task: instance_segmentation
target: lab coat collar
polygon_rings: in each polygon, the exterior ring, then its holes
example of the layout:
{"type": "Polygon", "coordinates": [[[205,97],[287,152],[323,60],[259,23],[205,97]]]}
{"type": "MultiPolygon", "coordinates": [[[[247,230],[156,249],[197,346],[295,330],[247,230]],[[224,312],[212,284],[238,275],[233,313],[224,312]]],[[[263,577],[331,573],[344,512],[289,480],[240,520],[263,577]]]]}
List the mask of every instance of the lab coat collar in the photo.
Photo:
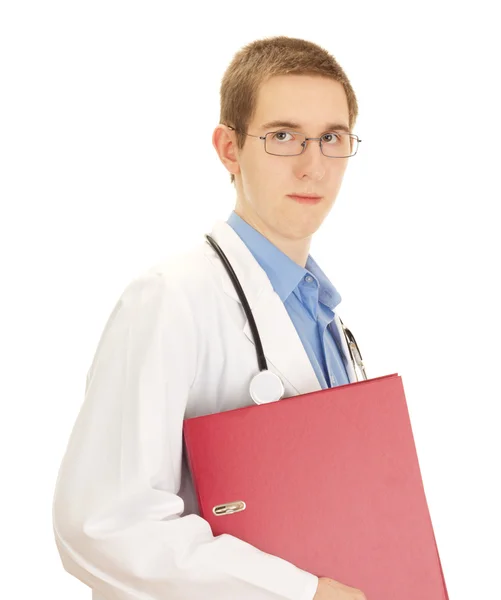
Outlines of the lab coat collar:
{"type": "MultiPolygon", "coordinates": [[[[300,395],[322,389],[311,363],[293,323],[280,297],[275,291],[267,275],[237,233],[225,221],[219,221],[214,224],[211,234],[228,258],[243,288],[254,317],[261,339],[268,366],[273,368],[282,379],[287,381],[300,395]]],[[[218,255],[207,242],[204,249],[206,256],[220,271],[223,291],[240,304],[238,295],[218,255]]],[[[339,329],[345,362],[351,382],[356,380],[353,370],[348,363],[348,350],[339,321],[336,316],[333,323],[339,329]]],[[[248,319],[242,329],[249,339],[254,342],[248,319]]]]}

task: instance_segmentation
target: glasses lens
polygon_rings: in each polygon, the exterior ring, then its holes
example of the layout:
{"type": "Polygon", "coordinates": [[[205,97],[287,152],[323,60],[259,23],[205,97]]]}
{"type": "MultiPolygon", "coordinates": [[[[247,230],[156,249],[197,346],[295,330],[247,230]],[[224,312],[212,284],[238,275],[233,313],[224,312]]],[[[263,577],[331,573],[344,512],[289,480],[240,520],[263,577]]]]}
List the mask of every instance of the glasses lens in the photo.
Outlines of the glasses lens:
{"type": "Polygon", "coordinates": [[[330,132],[322,135],[322,150],[325,155],[331,157],[347,157],[352,156],[356,153],[358,144],[358,138],[354,135],[344,132],[330,132]]]}
{"type": "Polygon", "coordinates": [[[287,131],[270,132],[266,136],[265,145],[265,149],[268,153],[276,155],[285,156],[297,155],[302,153],[303,148],[302,144],[305,140],[305,136],[298,133],[287,131]]]}
{"type": "MultiPolygon", "coordinates": [[[[266,152],[274,155],[283,156],[301,155],[306,137],[304,134],[288,131],[279,131],[266,134],[265,147],[266,152]]],[[[322,135],[322,149],[325,156],[332,157],[348,157],[354,155],[357,150],[358,140],[356,136],[345,132],[329,132],[322,135]]]]}

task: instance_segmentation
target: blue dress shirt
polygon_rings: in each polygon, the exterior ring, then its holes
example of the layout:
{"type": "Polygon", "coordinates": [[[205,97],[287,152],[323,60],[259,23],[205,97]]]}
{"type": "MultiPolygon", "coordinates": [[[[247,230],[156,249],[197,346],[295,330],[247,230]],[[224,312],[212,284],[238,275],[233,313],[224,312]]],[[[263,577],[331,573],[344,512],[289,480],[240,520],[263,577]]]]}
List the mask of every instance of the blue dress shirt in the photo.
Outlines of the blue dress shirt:
{"type": "Polygon", "coordinates": [[[349,383],[349,379],[339,349],[339,335],[335,326],[327,327],[334,320],[334,309],[341,301],[341,296],[309,254],[305,269],[297,264],[233,211],[227,221],[251,252],[257,261],[267,274],[274,289],[281,299],[295,327],[322,388],[332,387],[349,383]]]}

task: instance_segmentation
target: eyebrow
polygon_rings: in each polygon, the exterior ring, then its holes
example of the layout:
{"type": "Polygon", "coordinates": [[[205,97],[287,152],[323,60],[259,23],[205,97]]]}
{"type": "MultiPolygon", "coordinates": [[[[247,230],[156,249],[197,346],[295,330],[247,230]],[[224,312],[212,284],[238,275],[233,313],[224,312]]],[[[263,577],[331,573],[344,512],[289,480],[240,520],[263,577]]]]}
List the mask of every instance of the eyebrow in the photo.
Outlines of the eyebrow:
{"type": "MultiPolygon", "coordinates": [[[[277,120],[273,120],[262,125],[260,128],[264,130],[277,127],[282,128],[282,127],[289,128],[296,130],[301,130],[302,126],[298,123],[293,121],[277,120]]],[[[328,123],[322,131],[340,130],[350,133],[350,130],[348,126],[342,123],[328,123]]]]}

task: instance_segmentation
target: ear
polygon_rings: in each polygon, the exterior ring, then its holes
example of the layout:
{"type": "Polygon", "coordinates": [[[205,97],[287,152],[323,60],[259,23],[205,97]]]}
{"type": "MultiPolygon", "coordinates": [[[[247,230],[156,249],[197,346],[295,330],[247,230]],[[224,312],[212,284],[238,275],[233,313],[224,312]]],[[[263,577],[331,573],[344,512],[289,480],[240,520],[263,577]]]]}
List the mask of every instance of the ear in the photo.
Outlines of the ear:
{"type": "Polygon", "coordinates": [[[228,171],[230,173],[235,175],[241,172],[239,166],[238,155],[239,151],[237,145],[236,132],[227,126],[222,124],[218,124],[213,132],[212,143],[221,161],[228,171]]]}

